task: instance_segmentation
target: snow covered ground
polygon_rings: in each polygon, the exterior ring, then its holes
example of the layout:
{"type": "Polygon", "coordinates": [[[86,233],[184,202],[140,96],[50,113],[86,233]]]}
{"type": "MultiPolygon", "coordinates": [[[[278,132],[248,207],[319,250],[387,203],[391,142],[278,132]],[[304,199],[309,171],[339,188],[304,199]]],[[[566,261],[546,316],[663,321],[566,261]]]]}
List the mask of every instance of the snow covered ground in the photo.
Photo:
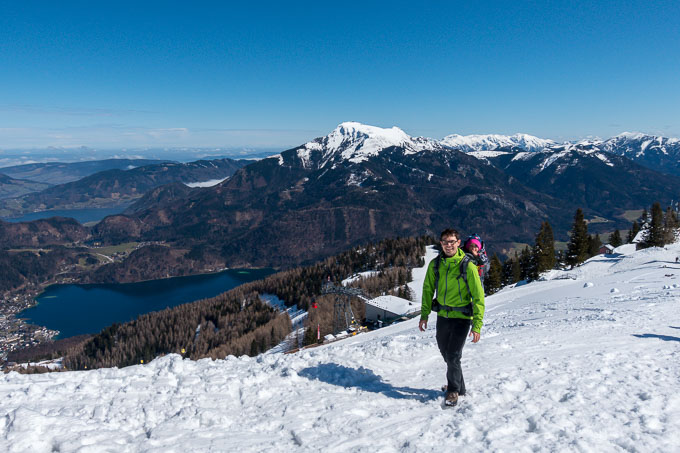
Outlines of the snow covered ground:
{"type": "Polygon", "coordinates": [[[597,257],[574,271],[550,273],[546,280],[507,289],[487,299],[487,315],[479,344],[467,343],[462,359],[468,392],[457,408],[442,410],[439,388],[444,382],[444,364],[436,348],[433,316],[428,332],[418,332],[416,319],[294,354],[264,354],[254,358],[190,361],[171,354],[149,364],[124,368],[25,376],[12,373],[0,377],[0,450],[14,452],[182,452],[189,451],[288,452],[293,451],[364,452],[520,451],[673,452],[680,444],[680,264],[674,263],[680,247],[675,245],[666,250],[654,249],[619,256],[597,257]]]}
{"type": "Polygon", "coordinates": [[[228,178],[215,179],[204,181],[199,182],[183,183],[188,187],[192,188],[201,187],[199,188],[211,187],[221,183],[225,181],[230,178],[226,177],[228,178]]]}
{"type": "Polygon", "coordinates": [[[373,270],[371,271],[367,271],[355,274],[343,280],[341,283],[344,287],[362,278],[366,278],[374,276],[379,274],[379,271],[375,271],[373,270]]]}

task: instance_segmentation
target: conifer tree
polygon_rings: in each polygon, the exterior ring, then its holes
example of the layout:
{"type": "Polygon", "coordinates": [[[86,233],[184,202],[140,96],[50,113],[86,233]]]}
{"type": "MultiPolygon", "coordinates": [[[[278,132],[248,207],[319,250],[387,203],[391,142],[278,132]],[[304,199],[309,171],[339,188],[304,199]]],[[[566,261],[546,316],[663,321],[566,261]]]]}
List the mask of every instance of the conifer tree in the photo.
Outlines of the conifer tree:
{"type": "Polygon", "coordinates": [[[678,221],[677,216],[674,210],[670,207],[668,207],[664,216],[664,242],[667,244],[675,242],[678,226],[678,221]]]}
{"type": "Polygon", "coordinates": [[[503,265],[498,257],[495,252],[490,262],[490,266],[489,273],[485,281],[486,290],[488,294],[492,294],[500,290],[503,284],[503,265]]]}
{"type": "Polygon", "coordinates": [[[513,258],[507,258],[503,264],[503,277],[502,282],[503,286],[509,285],[514,283],[513,278],[513,258]]]}
{"type": "Polygon", "coordinates": [[[520,255],[519,261],[521,270],[521,280],[533,280],[537,278],[536,267],[534,262],[533,255],[530,250],[528,246],[525,246],[520,255]]]}
{"type": "Polygon", "coordinates": [[[663,212],[659,202],[655,202],[652,207],[651,218],[649,229],[649,233],[647,241],[647,245],[651,247],[661,247],[665,244],[664,239],[663,212]]]}
{"type": "Polygon", "coordinates": [[[599,234],[595,234],[597,235],[593,235],[589,236],[588,247],[588,254],[590,258],[599,254],[599,249],[601,248],[602,244],[599,234]]]}
{"type": "Polygon", "coordinates": [[[637,221],[633,221],[631,228],[629,231],[627,238],[627,243],[633,243],[633,241],[637,235],[640,229],[640,227],[637,221]]]}
{"type": "Polygon", "coordinates": [[[549,223],[547,221],[542,223],[539,233],[537,234],[534,249],[534,260],[536,268],[536,274],[555,268],[555,256],[554,239],[552,229],[549,223]]]}
{"type": "Polygon", "coordinates": [[[583,212],[580,208],[575,212],[574,221],[567,249],[566,263],[573,267],[583,262],[588,258],[589,238],[587,230],[587,225],[584,218],[583,212]]]}
{"type": "Polygon", "coordinates": [[[511,269],[512,273],[511,272],[512,278],[512,283],[516,283],[520,281],[522,278],[522,272],[519,255],[518,254],[516,250],[514,256],[512,260],[512,265],[511,269]]]}
{"type": "Polygon", "coordinates": [[[614,247],[618,247],[622,244],[622,240],[620,232],[617,228],[609,237],[609,244],[614,247]]]}
{"type": "Polygon", "coordinates": [[[521,280],[521,271],[520,260],[517,251],[515,251],[514,256],[507,259],[504,264],[504,280],[503,284],[508,285],[516,283],[521,280]]]}

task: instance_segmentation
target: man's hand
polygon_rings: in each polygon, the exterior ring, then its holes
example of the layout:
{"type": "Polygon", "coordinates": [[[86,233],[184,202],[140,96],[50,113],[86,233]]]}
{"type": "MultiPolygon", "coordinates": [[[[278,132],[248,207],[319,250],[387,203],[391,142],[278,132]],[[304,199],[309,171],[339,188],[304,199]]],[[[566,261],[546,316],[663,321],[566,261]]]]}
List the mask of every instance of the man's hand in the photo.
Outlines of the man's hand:
{"type": "Polygon", "coordinates": [[[480,339],[481,337],[480,333],[472,331],[471,331],[469,335],[469,336],[473,337],[472,341],[473,343],[477,343],[480,339]]]}
{"type": "Polygon", "coordinates": [[[421,319],[419,322],[419,329],[422,333],[423,332],[427,329],[427,319],[421,319]]]}

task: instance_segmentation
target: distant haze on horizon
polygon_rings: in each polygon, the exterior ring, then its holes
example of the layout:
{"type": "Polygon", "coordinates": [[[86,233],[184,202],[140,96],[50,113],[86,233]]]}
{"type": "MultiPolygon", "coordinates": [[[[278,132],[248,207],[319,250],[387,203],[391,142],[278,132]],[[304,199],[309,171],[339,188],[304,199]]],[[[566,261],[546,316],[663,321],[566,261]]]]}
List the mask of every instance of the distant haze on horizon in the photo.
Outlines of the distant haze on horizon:
{"type": "MultiPolygon", "coordinates": [[[[255,138],[249,143],[246,131],[242,132],[242,136],[230,145],[197,145],[189,143],[181,144],[189,139],[161,141],[144,145],[126,145],[122,143],[116,147],[117,139],[93,145],[86,144],[58,145],[51,144],[10,147],[0,147],[0,156],[2,152],[23,153],[29,155],[35,153],[43,153],[58,154],[64,152],[89,152],[118,153],[127,158],[134,157],[137,152],[141,158],[149,152],[163,153],[161,152],[178,153],[186,152],[206,156],[222,154],[229,155],[250,155],[265,152],[278,152],[296,147],[317,138],[325,136],[332,132],[339,124],[324,131],[299,131],[295,130],[283,131],[277,131],[282,139],[277,141],[275,137],[264,142],[259,138],[255,138]],[[293,142],[285,140],[298,140],[293,142]]],[[[638,133],[675,138],[680,134],[672,135],[634,130],[621,132],[607,136],[582,135],[568,138],[530,135],[542,139],[548,139],[559,143],[595,139],[605,140],[626,133],[638,133]]],[[[479,134],[462,134],[456,131],[437,136],[428,136],[424,134],[411,133],[398,125],[384,126],[378,126],[368,123],[361,123],[387,129],[394,127],[404,130],[409,136],[440,140],[450,135],[472,136],[477,135],[498,135],[509,136],[527,133],[522,131],[504,134],[492,131],[479,134]]],[[[186,131],[187,137],[192,135],[190,131],[186,131]]],[[[256,135],[259,131],[248,131],[256,135]]],[[[199,138],[196,142],[202,142],[203,138],[199,138]]],[[[266,131],[273,135],[274,131],[266,131]]],[[[200,132],[194,135],[200,136],[200,132]]]]}
{"type": "Polygon", "coordinates": [[[440,139],[449,134],[527,134],[560,142],[595,137],[606,139],[626,131],[680,138],[680,91],[676,80],[680,70],[680,3],[672,1],[586,2],[430,2],[423,4],[395,1],[385,7],[379,2],[352,2],[329,6],[312,2],[260,2],[255,5],[186,4],[182,2],[126,2],[82,5],[30,2],[5,2],[0,8],[0,162],[7,150],[89,147],[104,151],[173,148],[209,148],[283,151],[329,133],[341,122],[354,121],[386,128],[397,126],[410,135],[440,139]]]}

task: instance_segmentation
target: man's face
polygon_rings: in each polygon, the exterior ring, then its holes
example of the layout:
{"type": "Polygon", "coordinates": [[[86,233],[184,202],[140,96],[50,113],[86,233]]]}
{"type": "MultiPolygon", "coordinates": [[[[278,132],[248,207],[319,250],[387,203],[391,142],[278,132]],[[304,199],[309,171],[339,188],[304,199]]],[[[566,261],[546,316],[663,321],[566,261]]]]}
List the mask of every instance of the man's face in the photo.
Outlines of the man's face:
{"type": "Polygon", "coordinates": [[[441,239],[440,242],[443,251],[446,256],[452,256],[456,254],[460,243],[459,239],[452,235],[446,236],[441,239]]]}

